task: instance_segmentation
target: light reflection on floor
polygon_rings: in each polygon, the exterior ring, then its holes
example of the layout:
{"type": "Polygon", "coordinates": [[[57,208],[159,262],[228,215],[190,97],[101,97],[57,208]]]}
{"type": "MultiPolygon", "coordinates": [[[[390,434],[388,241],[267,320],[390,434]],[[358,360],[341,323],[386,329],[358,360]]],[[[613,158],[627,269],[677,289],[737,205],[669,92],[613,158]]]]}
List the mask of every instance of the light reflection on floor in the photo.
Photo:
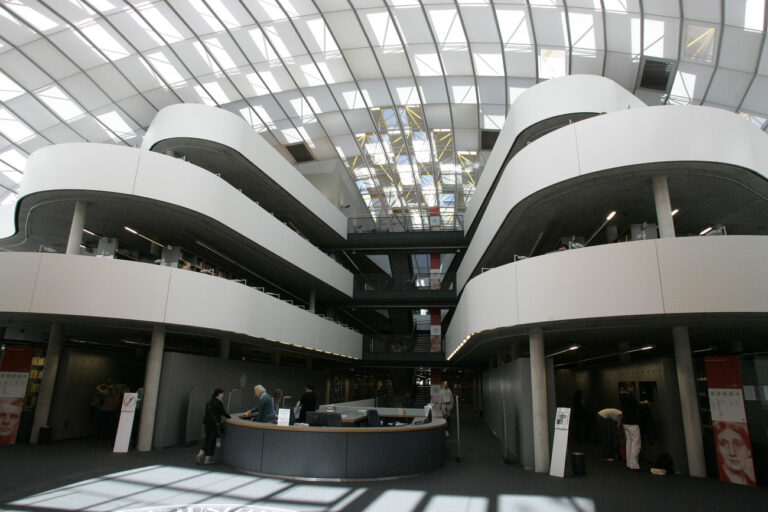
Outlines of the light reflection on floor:
{"type": "MultiPolygon", "coordinates": [[[[374,497],[366,496],[368,489],[364,484],[326,485],[219,472],[201,469],[154,465],[87,480],[24,498],[9,504],[21,507],[26,511],[38,509],[72,511],[98,511],[167,512],[174,511],[197,512],[341,512],[350,507],[359,510],[362,504],[369,502],[363,512],[488,512],[489,498],[480,496],[433,494],[420,490],[388,489],[374,497]]],[[[497,498],[496,508],[497,512],[595,512],[595,503],[589,498],[516,495],[500,494],[497,498]]]]}

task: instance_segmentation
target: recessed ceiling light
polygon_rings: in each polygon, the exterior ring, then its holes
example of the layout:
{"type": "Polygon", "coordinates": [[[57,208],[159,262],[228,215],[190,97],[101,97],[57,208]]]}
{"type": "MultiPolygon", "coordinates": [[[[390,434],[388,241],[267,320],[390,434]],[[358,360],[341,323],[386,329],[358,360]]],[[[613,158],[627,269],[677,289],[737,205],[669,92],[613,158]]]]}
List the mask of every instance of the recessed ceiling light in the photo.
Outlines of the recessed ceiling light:
{"type": "Polygon", "coordinates": [[[677,215],[675,214],[679,213],[679,209],[674,209],[671,213],[672,216],[677,215]]]}
{"type": "Polygon", "coordinates": [[[618,212],[614,211],[611,211],[606,218],[606,221],[610,221],[616,214],[618,212]]]}
{"type": "Polygon", "coordinates": [[[709,232],[714,228],[711,227],[707,227],[707,228],[703,230],[698,234],[700,235],[704,235],[709,232]]]}

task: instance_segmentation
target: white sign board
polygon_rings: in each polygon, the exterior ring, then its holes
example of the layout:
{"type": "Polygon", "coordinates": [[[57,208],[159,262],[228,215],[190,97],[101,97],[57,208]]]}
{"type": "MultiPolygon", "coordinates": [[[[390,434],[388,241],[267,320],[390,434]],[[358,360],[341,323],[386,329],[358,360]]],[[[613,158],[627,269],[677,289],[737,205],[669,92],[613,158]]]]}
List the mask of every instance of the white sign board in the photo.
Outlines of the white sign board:
{"type": "Polygon", "coordinates": [[[290,417],[291,409],[287,408],[280,408],[278,411],[277,425],[290,426],[290,417]]]}
{"type": "Polygon", "coordinates": [[[550,467],[550,476],[564,477],[565,471],[565,466],[567,450],[568,432],[570,420],[571,408],[557,408],[555,419],[555,428],[550,467]]]}
{"type": "Polygon", "coordinates": [[[124,453],[128,451],[132,432],[136,407],[138,397],[138,393],[124,393],[123,396],[121,412],[113,450],[114,453],[124,453]]]}

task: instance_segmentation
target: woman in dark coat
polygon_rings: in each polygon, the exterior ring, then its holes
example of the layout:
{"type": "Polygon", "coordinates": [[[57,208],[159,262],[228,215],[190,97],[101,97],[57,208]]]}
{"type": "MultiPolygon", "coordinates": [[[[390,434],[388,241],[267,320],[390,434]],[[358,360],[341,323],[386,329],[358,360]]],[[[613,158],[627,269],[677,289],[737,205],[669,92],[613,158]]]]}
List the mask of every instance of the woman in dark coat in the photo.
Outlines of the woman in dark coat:
{"type": "Polygon", "coordinates": [[[216,388],[210,400],[206,405],[203,421],[205,428],[205,439],[201,448],[195,458],[197,464],[205,463],[206,464],[213,464],[212,456],[213,456],[218,435],[218,425],[223,421],[222,416],[228,418],[232,417],[225,410],[223,403],[224,389],[216,388]]]}

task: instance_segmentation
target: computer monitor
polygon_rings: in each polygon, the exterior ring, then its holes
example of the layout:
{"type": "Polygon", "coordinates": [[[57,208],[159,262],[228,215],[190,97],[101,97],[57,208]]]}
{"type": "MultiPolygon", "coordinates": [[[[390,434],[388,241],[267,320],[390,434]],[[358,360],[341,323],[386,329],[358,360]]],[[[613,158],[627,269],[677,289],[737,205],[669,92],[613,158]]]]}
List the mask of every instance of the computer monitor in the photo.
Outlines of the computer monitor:
{"type": "Polygon", "coordinates": [[[323,412],[313,411],[308,411],[306,414],[306,419],[309,426],[327,426],[327,413],[323,412]]]}

